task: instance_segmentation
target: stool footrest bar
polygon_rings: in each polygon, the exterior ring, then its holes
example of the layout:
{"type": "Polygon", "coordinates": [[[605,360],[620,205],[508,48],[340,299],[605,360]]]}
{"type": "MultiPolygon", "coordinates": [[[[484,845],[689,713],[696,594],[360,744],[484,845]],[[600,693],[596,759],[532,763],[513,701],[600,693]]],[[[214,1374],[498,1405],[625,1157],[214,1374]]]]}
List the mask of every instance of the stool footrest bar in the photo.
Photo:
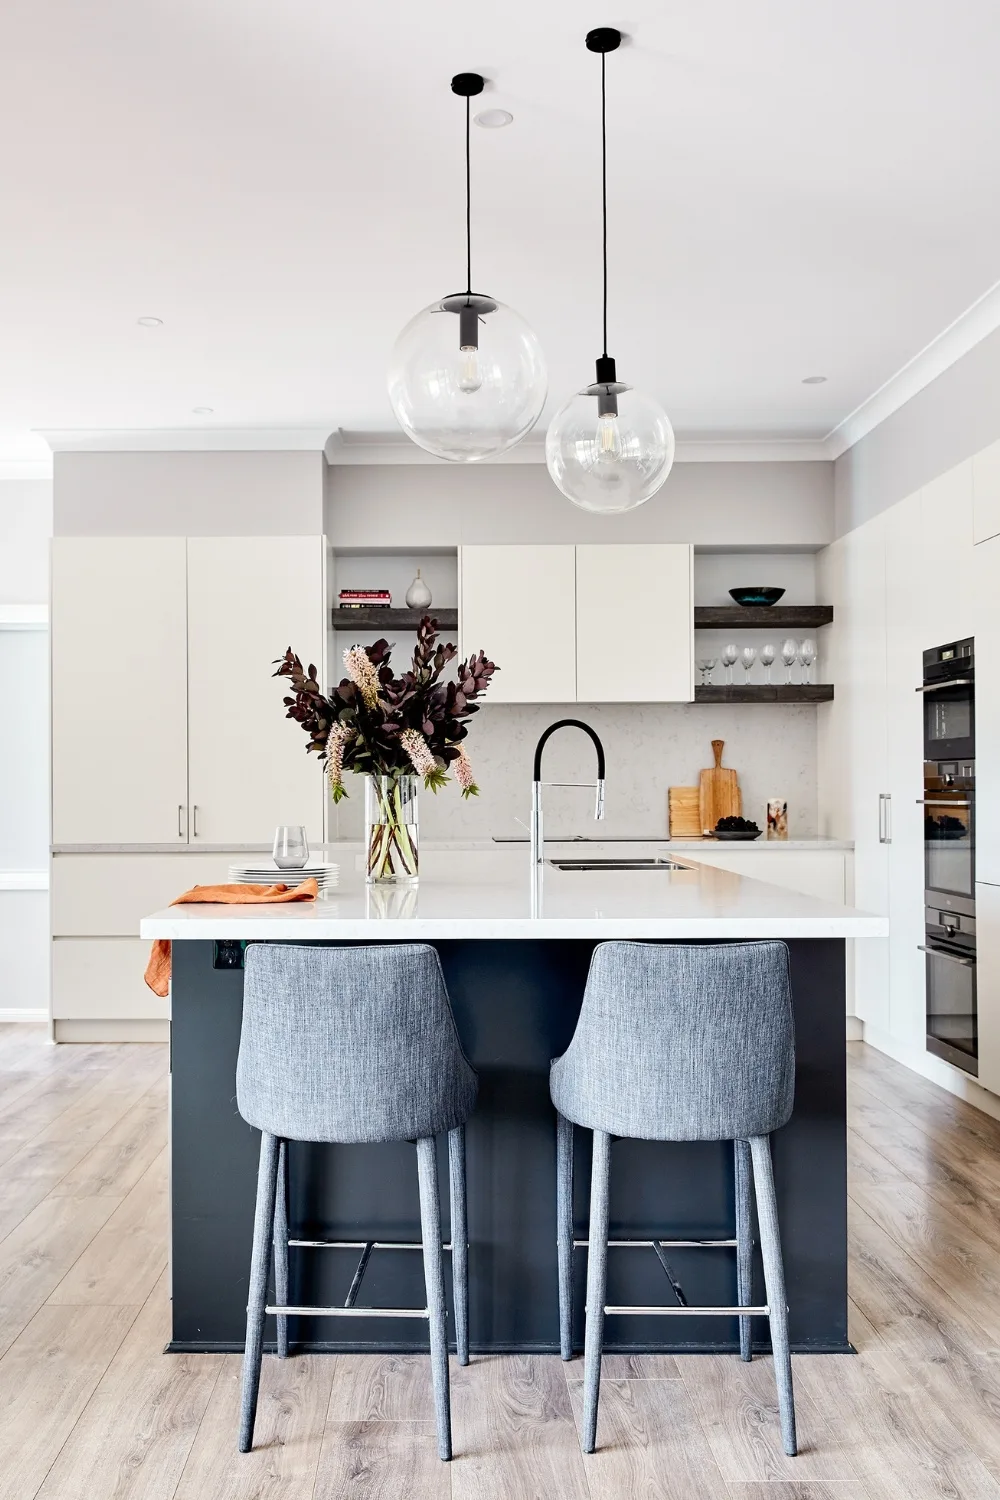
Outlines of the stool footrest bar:
{"type": "MultiPolygon", "coordinates": [[[[710,1248],[715,1247],[736,1248],[738,1243],[735,1238],[705,1240],[699,1239],[674,1239],[660,1238],[656,1240],[650,1239],[612,1239],[607,1242],[608,1248],[654,1248],[657,1244],[664,1247],[683,1248],[710,1248]]],[[[586,1248],[590,1245],[588,1239],[573,1239],[574,1248],[586,1248]]]]}
{"type": "Polygon", "coordinates": [[[412,1318],[427,1319],[429,1315],[428,1309],[404,1308],[385,1308],[329,1306],[325,1307],[278,1305],[266,1305],[265,1313],[286,1316],[324,1316],[398,1318],[412,1318]]]}
{"type": "Polygon", "coordinates": [[[676,1316],[770,1316],[769,1306],[686,1306],[604,1306],[605,1315],[676,1316]]]}
{"type": "MultiPolygon", "coordinates": [[[[380,1242],[289,1239],[287,1244],[292,1248],[326,1248],[349,1249],[363,1251],[370,1244],[372,1250],[397,1250],[418,1251],[423,1249],[422,1242],[380,1242]]],[[[453,1248],[450,1240],[442,1244],[443,1250],[449,1251],[453,1248]]]]}

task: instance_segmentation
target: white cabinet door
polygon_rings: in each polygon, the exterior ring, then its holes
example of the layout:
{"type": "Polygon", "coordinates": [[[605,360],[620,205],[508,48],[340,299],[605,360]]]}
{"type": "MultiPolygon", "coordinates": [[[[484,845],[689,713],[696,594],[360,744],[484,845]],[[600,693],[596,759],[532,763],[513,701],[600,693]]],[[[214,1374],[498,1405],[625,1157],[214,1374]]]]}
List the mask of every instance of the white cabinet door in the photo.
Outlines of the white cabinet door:
{"type": "Polygon", "coordinates": [[[272,677],[275,662],[290,645],[306,664],[315,663],[324,679],[324,641],[323,538],[270,536],[245,538],[188,538],[188,643],[191,842],[218,844],[270,843],[278,824],[304,824],[311,843],[323,839],[324,784],[319,757],[306,754],[307,738],[297,724],[285,718],[283,682],[272,677]]]}
{"type": "Polygon", "coordinates": [[[979,1040],[979,1084],[1000,1095],[1000,885],[977,883],[976,892],[978,1036],[979,1040]]]}
{"type": "Polygon", "coordinates": [[[462,654],[465,658],[482,649],[499,667],[486,697],[486,703],[572,703],[576,701],[575,585],[575,548],[571,545],[464,546],[460,552],[460,629],[462,654]]]}
{"type": "Polygon", "coordinates": [[[576,546],[576,699],[581,703],[693,701],[693,658],[692,547],[681,544],[617,544],[576,546]],[[623,606],[628,616],[627,631],[621,625],[623,606]]]}
{"type": "Polygon", "coordinates": [[[55,938],[52,945],[52,1016],[54,1020],[169,1020],[169,999],[155,996],[143,980],[150,950],[150,942],[136,938],[55,938]]]}
{"type": "Polygon", "coordinates": [[[973,548],[974,629],[976,666],[976,862],[978,879],[1000,886],[1000,535],[973,548]]]}
{"type": "MultiPolygon", "coordinates": [[[[842,596],[838,603],[844,649],[840,660],[844,681],[836,683],[845,725],[845,798],[855,845],[855,907],[886,916],[889,908],[889,844],[893,806],[884,796],[889,792],[887,756],[885,527],[882,516],[844,537],[842,596]]],[[[855,1011],[866,1023],[883,1032],[889,1025],[889,939],[867,939],[854,943],[855,1011]]]]}
{"type": "Polygon", "coordinates": [[[973,540],[978,543],[1000,534],[1000,440],[975,456],[972,461],[973,509],[973,540]]]}
{"type": "Polygon", "coordinates": [[[52,695],[53,841],[57,843],[159,843],[187,841],[187,706],[185,592],[185,543],[183,538],[58,538],[52,546],[52,695]]]}

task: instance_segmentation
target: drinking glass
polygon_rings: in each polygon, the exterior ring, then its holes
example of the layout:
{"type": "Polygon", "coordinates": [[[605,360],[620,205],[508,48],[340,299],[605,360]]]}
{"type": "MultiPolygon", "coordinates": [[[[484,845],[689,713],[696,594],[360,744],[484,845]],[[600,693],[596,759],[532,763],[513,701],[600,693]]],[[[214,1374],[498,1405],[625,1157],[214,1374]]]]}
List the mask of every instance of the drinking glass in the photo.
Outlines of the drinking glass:
{"type": "Polygon", "coordinates": [[[785,640],[781,648],[782,660],[786,668],[786,683],[790,684],[792,680],[791,669],[797,658],[798,652],[798,642],[790,638],[785,640]]]}
{"type": "Polygon", "coordinates": [[[733,644],[727,644],[724,648],[721,654],[721,661],[727,672],[727,684],[732,686],[732,669],[738,658],[739,654],[739,649],[737,645],[733,644]]]}
{"type": "Polygon", "coordinates": [[[710,658],[702,658],[697,661],[697,666],[702,675],[702,685],[710,685],[712,678],[712,674],[718,658],[712,657],[710,658]]]}
{"type": "Polygon", "coordinates": [[[803,667],[803,681],[806,683],[810,682],[810,668],[817,658],[817,648],[814,640],[809,638],[802,641],[798,655],[803,667]]]}
{"type": "Polygon", "coordinates": [[[745,646],[742,651],[742,664],[745,676],[744,681],[745,685],[749,683],[750,675],[757,656],[757,651],[755,647],[751,646],[745,646]]]}
{"type": "Polygon", "coordinates": [[[304,868],[308,860],[309,851],[305,827],[301,825],[290,825],[277,827],[273,847],[273,859],[279,869],[288,870],[304,868]]]}
{"type": "Polygon", "coordinates": [[[775,658],[776,652],[775,648],[773,644],[767,644],[761,648],[759,657],[761,664],[766,669],[766,683],[771,684],[772,678],[771,669],[775,658]]]}

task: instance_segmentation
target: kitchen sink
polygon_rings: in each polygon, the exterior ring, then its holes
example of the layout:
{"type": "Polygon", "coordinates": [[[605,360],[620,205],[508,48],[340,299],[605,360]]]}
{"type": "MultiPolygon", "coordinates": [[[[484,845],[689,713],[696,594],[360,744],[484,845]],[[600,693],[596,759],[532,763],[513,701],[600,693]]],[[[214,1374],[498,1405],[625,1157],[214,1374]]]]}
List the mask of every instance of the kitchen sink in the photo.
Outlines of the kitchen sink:
{"type": "Polygon", "coordinates": [[[594,872],[617,871],[683,871],[691,867],[668,859],[642,858],[612,858],[550,858],[545,861],[555,868],[566,871],[594,872]]]}

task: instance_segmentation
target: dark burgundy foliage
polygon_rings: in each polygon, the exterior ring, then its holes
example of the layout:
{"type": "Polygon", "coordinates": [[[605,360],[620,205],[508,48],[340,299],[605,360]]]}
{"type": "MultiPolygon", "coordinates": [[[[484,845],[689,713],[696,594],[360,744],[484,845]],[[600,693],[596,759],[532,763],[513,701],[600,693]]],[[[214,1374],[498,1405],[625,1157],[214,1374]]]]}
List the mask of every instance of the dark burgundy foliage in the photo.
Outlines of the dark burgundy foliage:
{"type": "Polygon", "coordinates": [[[484,694],[497,667],[481,651],[458,666],[457,681],[440,682],[444,667],[458,656],[454,644],[437,644],[438,624],[427,615],[420,622],[411,668],[395,678],[390,662],[391,645],[383,638],[364,650],[379,675],[379,703],[369,708],[353,683],[345,677],[327,697],[321,692],[314,664],[305,669],[290,647],[276,666],[275,676],[288,679],[294,695],[283,698],[288,717],[299,723],[309,738],[306,750],[325,755],[331,725],[337,720],[352,732],[344,744],[344,770],[380,774],[413,771],[398,738],[405,729],[419,730],[442,769],[459,757],[459,743],[468,735],[467,721],[478,709],[477,699],[484,694]]]}

